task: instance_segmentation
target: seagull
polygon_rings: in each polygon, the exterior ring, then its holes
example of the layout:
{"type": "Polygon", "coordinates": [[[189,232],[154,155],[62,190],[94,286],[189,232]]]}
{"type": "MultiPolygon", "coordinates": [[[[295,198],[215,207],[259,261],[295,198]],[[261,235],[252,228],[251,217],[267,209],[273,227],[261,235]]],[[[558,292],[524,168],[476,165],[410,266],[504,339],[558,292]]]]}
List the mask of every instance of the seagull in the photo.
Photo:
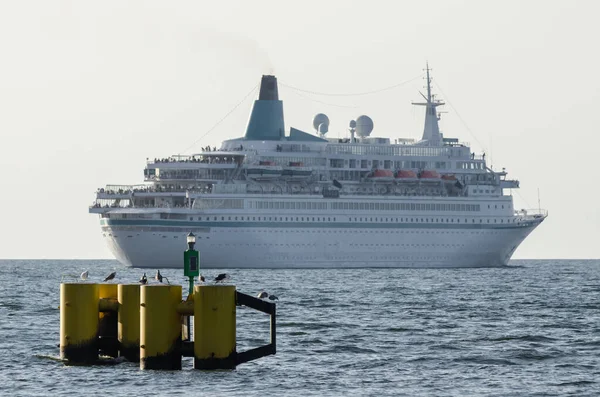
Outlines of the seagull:
{"type": "Polygon", "coordinates": [[[271,294],[271,295],[268,296],[268,299],[272,301],[279,300],[277,296],[271,294]]]}
{"type": "Polygon", "coordinates": [[[161,283],[163,282],[163,278],[166,279],[167,283],[169,283],[170,284],[167,277],[163,277],[158,269],[157,272],[155,276],[155,279],[161,283]]]}
{"type": "Polygon", "coordinates": [[[147,284],[147,277],[145,272],[141,278],[140,278],[139,282],[142,284],[147,284]]]}
{"type": "Polygon", "coordinates": [[[201,275],[200,276],[200,280],[201,282],[205,282],[205,277],[201,275]]]}
{"type": "Polygon", "coordinates": [[[103,280],[105,282],[111,280],[113,280],[114,279],[116,275],[116,271],[115,271],[111,273],[103,280]]]}
{"type": "Polygon", "coordinates": [[[263,291],[257,294],[257,298],[261,299],[268,298],[269,296],[269,294],[267,292],[263,291]]]}
{"type": "Polygon", "coordinates": [[[87,271],[82,272],[80,276],[80,279],[84,281],[87,280],[89,275],[89,271],[85,270],[87,271]]]}
{"type": "Polygon", "coordinates": [[[223,274],[219,274],[214,280],[215,282],[219,282],[229,278],[229,276],[225,273],[221,273],[223,274]]]}

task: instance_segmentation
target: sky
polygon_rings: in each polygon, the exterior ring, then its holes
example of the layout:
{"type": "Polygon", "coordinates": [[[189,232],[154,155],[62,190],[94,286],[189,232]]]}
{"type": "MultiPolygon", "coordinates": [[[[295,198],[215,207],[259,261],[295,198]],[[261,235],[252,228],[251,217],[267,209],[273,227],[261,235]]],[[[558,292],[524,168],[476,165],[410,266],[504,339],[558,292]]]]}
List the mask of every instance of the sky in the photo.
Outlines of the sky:
{"type": "Polygon", "coordinates": [[[312,116],[321,111],[330,117],[329,137],[346,137],[348,121],[366,113],[374,120],[373,136],[421,138],[424,108],[411,106],[411,101],[419,101],[424,82],[420,77],[427,61],[432,69],[435,93],[446,102],[440,123],[443,134],[470,143],[476,153],[485,152],[494,169],[505,168],[522,186],[514,192],[515,208],[538,208],[538,189],[541,206],[549,211],[549,218],[528,237],[515,254],[514,258],[600,258],[597,150],[600,132],[594,117],[600,98],[600,57],[598,49],[600,1],[433,1],[162,1],[0,1],[0,162],[4,177],[0,197],[0,258],[112,258],[101,237],[98,216],[86,213],[97,189],[107,184],[141,184],[146,159],[200,151],[201,146],[218,146],[222,140],[243,136],[254,94],[241,101],[259,83],[261,74],[275,74],[279,80],[286,125],[312,132],[312,116]],[[393,87],[370,95],[351,95],[393,87]]]}

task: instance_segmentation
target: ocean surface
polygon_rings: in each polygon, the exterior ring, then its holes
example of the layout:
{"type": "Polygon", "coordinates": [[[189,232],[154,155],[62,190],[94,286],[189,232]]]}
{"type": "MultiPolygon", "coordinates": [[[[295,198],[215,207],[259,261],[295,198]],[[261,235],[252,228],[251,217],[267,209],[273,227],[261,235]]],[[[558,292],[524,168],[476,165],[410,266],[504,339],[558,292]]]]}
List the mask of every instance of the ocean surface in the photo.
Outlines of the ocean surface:
{"type": "MultiPolygon", "coordinates": [[[[184,358],[182,371],[141,371],[137,363],[123,363],[113,366],[80,367],[66,366],[56,359],[59,354],[59,285],[62,277],[89,270],[91,280],[100,280],[116,268],[118,282],[136,282],[145,270],[121,267],[116,261],[62,261],[4,260],[0,265],[0,396],[48,395],[57,396],[161,396],[165,395],[314,396],[343,395],[400,396],[600,396],[600,260],[534,260],[512,261],[509,268],[484,269],[420,270],[396,269],[235,270],[228,271],[239,291],[251,294],[264,290],[279,296],[278,313],[277,354],[238,366],[237,370],[208,372],[194,371],[191,359],[184,358]]],[[[268,343],[269,327],[268,316],[245,308],[238,308],[238,351],[268,343]]],[[[160,271],[172,282],[187,285],[181,270],[160,271]]],[[[220,270],[207,269],[201,273],[213,278],[220,270]]]]}

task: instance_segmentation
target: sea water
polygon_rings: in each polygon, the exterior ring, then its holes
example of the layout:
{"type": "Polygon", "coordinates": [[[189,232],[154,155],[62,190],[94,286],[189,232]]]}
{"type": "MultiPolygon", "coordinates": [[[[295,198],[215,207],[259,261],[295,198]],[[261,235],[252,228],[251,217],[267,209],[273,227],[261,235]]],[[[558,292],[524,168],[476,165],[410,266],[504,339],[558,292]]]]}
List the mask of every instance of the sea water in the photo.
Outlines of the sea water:
{"type": "MultiPolygon", "coordinates": [[[[285,396],[370,395],[379,396],[600,396],[600,260],[552,260],[512,261],[507,268],[455,269],[294,269],[228,270],[230,283],[236,285],[239,291],[253,295],[262,290],[277,295],[277,354],[238,366],[235,370],[206,372],[193,370],[192,359],[184,358],[182,371],[141,371],[138,364],[125,362],[114,366],[66,366],[59,361],[59,284],[88,269],[91,281],[100,281],[113,270],[117,271],[115,282],[136,282],[144,271],[152,281],[157,269],[126,268],[111,260],[3,260],[0,264],[0,395],[130,396],[195,395],[285,396]]],[[[269,343],[269,320],[267,315],[243,307],[238,309],[237,351],[269,343]]],[[[181,269],[160,269],[170,282],[188,286],[181,269]]],[[[202,269],[208,281],[222,270],[202,269]]]]}

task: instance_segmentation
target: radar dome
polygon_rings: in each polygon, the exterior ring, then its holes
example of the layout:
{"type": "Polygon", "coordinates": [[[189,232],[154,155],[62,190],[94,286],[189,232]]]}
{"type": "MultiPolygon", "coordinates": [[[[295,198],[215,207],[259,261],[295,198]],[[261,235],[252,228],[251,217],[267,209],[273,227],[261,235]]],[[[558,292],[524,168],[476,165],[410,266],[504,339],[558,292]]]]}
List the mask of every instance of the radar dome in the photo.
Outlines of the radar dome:
{"type": "Polygon", "coordinates": [[[328,124],[324,123],[322,123],[318,125],[318,131],[320,135],[325,135],[328,131],[328,124]]]}
{"type": "Polygon", "coordinates": [[[371,118],[365,115],[360,115],[356,120],[356,131],[358,136],[362,138],[367,137],[371,134],[372,130],[373,130],[374,124],[371,118]]]}
{"type": "Polygon", "coordinates": [[[322,113],[321,113],[314,115],[313,121],[313,125],[314,129],[318,131],[320,123],[321,124],[325,124],[328,126],[330,122],[328,116],[322,113]]]}
{"type": "Polygon", "coordinates": [[[355,129],[357,124],[355,120],[351,120],[349,123],[349,128],[354,129],[355,129]]]}

